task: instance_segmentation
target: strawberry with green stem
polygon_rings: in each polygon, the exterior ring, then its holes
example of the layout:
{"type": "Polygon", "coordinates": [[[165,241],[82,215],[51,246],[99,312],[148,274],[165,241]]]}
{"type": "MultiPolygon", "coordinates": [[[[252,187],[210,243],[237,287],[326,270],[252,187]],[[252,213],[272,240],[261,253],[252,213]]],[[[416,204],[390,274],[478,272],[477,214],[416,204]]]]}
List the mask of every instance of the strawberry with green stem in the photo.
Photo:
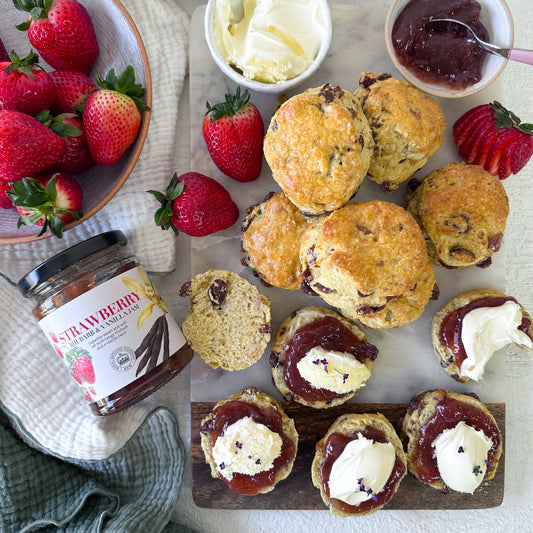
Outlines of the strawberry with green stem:
{"type": "Polygon", "coordinates": [[[533,124],[521,122],[520,118],[496,101],[489,104],[483,104],[470,109],[456,121],[453,127],[454,140],[460,154],[468,164],[476,164],[485,168],[488,172],[502,180],[520,171],[527,163],[533,155],[533,124]]]}
{"type": "Polygon", "coordinates": [[[93,92],[87,99],[83,112],[83,120],[87,139],[90,151],[96,163],[103,166],[113,165],[133,143],[137,137],[141,123],[141,111],[149,110],[143,99],[144,93],[142,86],[135,83],[135,74],[132,66],[128,66],[117,78],[114,69],[110,70],[105,79],[98,75],[96,81],[103,89],[93,92]]]}
{"type": "Polygon", "coordinates": [[[81,211],[83,196],[81,185],[70,175],[63,173],[46,172],[35,178],[26,178],[13,182],[11,190],[7,194],[21,215],[17,224],[17,229],[24,225],[32,225],[43,226],[38,236],[43,234],[48,230],[61,239],[65,224],[74,220],[79,220],[82,215],[81,211]]]}

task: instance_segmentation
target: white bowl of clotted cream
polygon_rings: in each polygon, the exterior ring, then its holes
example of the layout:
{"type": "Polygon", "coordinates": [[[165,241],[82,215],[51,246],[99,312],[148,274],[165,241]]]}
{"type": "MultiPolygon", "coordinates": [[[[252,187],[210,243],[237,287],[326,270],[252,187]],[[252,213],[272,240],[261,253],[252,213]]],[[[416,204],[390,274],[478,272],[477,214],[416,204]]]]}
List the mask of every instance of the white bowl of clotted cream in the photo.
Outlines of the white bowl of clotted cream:
{"type": "Polygon", "coordinates": [[[261,92],[274,93],[281,93],[302,83],[314,73],[325,58],[331,42],[332,30],[330,7],[327,0],[209,0],[205,11],[205,36],[211,55],[222,72],[242,87],[261,92]]]}

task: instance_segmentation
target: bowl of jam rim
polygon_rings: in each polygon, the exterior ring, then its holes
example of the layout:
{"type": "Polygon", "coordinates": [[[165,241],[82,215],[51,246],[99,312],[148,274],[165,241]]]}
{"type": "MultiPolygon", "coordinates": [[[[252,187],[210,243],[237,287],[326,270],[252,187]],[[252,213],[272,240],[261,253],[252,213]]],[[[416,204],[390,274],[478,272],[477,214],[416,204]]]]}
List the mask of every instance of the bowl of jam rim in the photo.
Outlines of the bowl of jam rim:
{"type": "Polygon", "coordinates": [[[434,18],[454,18],[469,24],[481,38],[504,48],[512,48],[514,40],[514,26],[510,11],[504,0],[442,0],[438,2],[431,0],[393,0],[388,12],[385,27],[385,38],[388,52],[396,68],[404,79],[425,93],[444,98],[457,98],[471,95],[487,87],[499,77],[507,63],[508,59],[488,53],[478,45],[470,41],[466,32],[457,31],[457,27],[442,28],[436,31],[425,25],[434,18]]]}

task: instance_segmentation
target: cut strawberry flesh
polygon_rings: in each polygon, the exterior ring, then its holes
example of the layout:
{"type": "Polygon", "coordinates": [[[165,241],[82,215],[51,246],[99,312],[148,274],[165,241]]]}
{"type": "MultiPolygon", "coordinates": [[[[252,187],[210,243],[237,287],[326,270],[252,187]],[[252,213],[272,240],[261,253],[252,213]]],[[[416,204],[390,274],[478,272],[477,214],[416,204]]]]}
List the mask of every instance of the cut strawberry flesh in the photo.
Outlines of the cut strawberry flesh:
{"type": "Polygon", "coordinates": [[[487,136],[491,134],[494,129],[495,121],[494,116],[484,116],[476,122],[474,126],[470,129],[468,138],[458,147],[460,155],[465,158],[465,159],[468,164],[472,164],[476,156],[477,150],[479,146],[487,136]]]}
{"type": "Polygon", "coordinates": [[[501,132],[496,140],[491,145],[484,168],[491,174],[498,177],[500,161],[505,151],[507,146],[512,139],[521,137],[521,132],[515,129],[505,129],[505,131],[501,132]]]}
{"type": "Polygon", "coordinates": [[[519,141],[518,139],[510,142],[516,145],[515,149],[512,151],[511,162],[511,172],[514,174],[518,173],[527,163],[533,155],[533,137],[524,133],[519,141]]]}
{"type": "Polygon", "coordinates": [[[471,114],[467,113],[467,115],[470,115],[470,119],[466,122],[462,122],[463,116],[454,124],[453,131],[456,146],[460,149],[464,143],[469,141],[473,131],[484,119],[493,117],[492,109],[491,111],[489,107],[487,110],[483,109],[476,113],[471,114]],[[462,125],[457,126],[460,120],[462,125]]]}

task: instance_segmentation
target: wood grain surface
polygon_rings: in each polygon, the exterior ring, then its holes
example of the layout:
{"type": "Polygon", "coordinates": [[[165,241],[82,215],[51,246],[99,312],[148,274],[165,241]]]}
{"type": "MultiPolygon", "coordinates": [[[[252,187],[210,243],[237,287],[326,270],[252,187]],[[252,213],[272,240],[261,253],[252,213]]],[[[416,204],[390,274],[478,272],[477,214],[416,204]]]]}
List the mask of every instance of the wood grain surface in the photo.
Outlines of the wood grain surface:
{"type": "MultiPolygon", "coordinates": [[[[192,402],[191,407],[191,426],[193,498],[197,506],[206,508],[243,509],[316,510],[326,509],[319,492],[312,484],[310,470],[315,451],[315,445],[326,432],[336,418],[344,413],[382,413],[395,426],[406,410],[407,404],[364,404],[350,403],[326,410],[316,410],[293,404],[284,406],[285,413],[294,420],[299,436],[298,453],[290,476],[279,483],[270,493],[253,496],[244,496],[231,492],[222,480],[211,477],[210,468],[206,463],[200,443],[200,430],[202,418],[208,414],[214,406],[215,402],[192,402]]],[[[479,509],[497,507],[502,503],[504,490],[504,454],[502,454],[496,476],[490,481],[484,482],[473,495],[452,492],[445,494],[421,483],[412,474],[407,474],[401,483],[397,493],[383,509],[479,509]]],[[[500,429],[505,447],[505,404],[501,403],[486,404],[493,415],[500,429]]]]}

